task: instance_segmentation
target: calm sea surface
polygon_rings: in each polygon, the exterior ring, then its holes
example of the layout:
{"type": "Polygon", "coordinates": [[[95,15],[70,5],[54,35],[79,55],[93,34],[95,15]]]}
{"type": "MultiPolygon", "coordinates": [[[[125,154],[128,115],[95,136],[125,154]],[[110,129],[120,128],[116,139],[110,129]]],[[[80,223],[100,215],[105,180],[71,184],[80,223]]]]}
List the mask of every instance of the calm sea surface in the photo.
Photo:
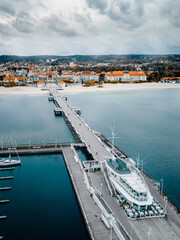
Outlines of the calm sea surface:
{"type": "MultiPolygon", "coordinates": [[[[144,163],[143,169],[152,177],[158,181],[162,178],[164,179],[164,189],[167,194],[176,204],[180,209],[180,173],[179,175],[180,164],[180,90],[147,90],[139,91],[108,93],[78,94],[68,94],[68,102],[73,106],[79,106],[82,110],[82,117],[92,129],[103,133],[107,138],[111,138],[111,127],[115,117],[115,130],[118,138],[115,139],[115,144],[134,160],[139,153],[140,158],[144,163]]],[[[22,157],[22,166],[11,173],[6,173],[0,172],[0,175],[13,175],[14,179],[10,181],[1,181],[0,186],[12,186],[14,190],[7,192],[0,192],[0,199],[11,199],[9,204],[0,206],[0,215],[7,215],[8,219],[0,223],[0,235],[4,235],[6,240],[17,239],[21,240],[36,239],[88,239],[88,237],[76,199],[70,182],[62,156],[58,155],[32,156],[22,157]]],[[[55,117],[53,112],[54,106],[53,102],[48,102],[47,96],[0,96],[0,147],[4,144],[11,144],[9,135],[16,144],[25,143],[60,142],[64,142],[75,141],[64,121],[61,117],[55,117]]]]}

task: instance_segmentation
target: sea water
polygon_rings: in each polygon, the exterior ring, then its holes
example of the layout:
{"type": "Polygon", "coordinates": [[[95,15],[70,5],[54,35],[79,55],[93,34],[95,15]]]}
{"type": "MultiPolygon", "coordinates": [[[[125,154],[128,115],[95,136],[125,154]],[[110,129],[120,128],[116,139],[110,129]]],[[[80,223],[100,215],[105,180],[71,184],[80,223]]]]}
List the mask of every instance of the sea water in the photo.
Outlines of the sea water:
{"type": "MultiPolygon", "coordinates": [[[[35,156],[27,156],[21,157],[22,165],[13,171],[1,171],[0,176],[14,176],[13,180],[0,181],[0,187],[11,186],[13,190],[0,192],[0,199],[10,199],[10,204],[0,205],[0,215],[6,215],[7,219],[0,222],[0,236],[3,235],[5,240],[19,239],[17,240],[48,239],[89,239],[87,231],[78,205],[62,155],[39,155],[35,156]]],[[[55,117],[53,110],[55,106],[53,102],[49,102],[47,96],[0,96],[0,148],[7,144],[22,144],[66,142],[76,142],[62,117],[55,117]]]]}
{"type": "Polygon", "coordinates": [[[0,146],[7,144],[11,145],[13,140],[13,144],[21,144],[42,143],[69,142],[75,142],[73,137],[62,117],[56,117],[54,114],[54,110],[55,106],[53,102],[48,101],[48,96],[38,96],[24,95],[8,96],[4,96],[0,95],[0,146]]]}
{"type": "Polygon", "coordinates": [[[65,239],[69,240],[74,239],[89,239],[74,192],[70,181],[62,155],[44,155],[38,156],[25,156],[21,157],[22,165],[11,172],[0,172],[1,176],[13,175],[14,179],[0,182],[0,187],[5,186],[11,186],[13,190],[7,191],[0,191],[0,199],[9,199],[11,203],[0,205],[0,215],[6,215],[7,219],[3,221],[0,221],[0,235],[3,235],[5,240],[30,240],[34,239],[41,240],[50,239],[54,240],[61,239],[65,239]]]}

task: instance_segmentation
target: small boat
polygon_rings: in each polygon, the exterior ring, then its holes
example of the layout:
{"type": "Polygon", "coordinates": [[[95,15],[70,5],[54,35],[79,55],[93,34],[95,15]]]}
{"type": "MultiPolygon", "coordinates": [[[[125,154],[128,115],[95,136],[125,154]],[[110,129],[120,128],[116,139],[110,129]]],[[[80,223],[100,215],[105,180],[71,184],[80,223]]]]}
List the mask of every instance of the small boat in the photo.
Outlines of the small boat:
{"type": "MultiPolygon", "coordinates": [[[[15,147],[11,138],[11,137],[9,138],[11,139],[13,146],[13,151],[14,149],[17,155],[18,159],[11,159],[11,151],[9,154],[9,158],[1,158],[0,161],[0,168],[4,167],[8,167],[21,165],[21,160],[18,153],[16,148],[15,147]]],[[[10,148],[9,149],[10,151],[10,148]]]]}
{"type": "Polygon", "coordinates": [[[0,167],[6,167],[17,166],[21,164],[21,160],[19,159],[17,160],[9,158],[2,158],[4,159],[0,159],[0,167]]]}

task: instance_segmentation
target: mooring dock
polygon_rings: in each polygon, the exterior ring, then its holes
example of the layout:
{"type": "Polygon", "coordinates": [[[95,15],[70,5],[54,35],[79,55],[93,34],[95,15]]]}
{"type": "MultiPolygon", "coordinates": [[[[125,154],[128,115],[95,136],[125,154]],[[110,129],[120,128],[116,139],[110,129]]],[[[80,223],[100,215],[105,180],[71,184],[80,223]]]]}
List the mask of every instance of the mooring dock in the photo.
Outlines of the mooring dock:
{"type": "MultiPolygon", "coordinates": [[[[81,148],[85,147],[84,143],[80,143],[53,143],[35,144],[29,144],[13,146],[9,145],[10,146],[6,145],[0,148],[0,156],[3,157],[8,157],[10,153],[12,156],[16,156],[16,151],[18,151],[18,154],[22,156],[25,155],[34,155],[53,154],[57,154],[62,153],[62,148],[67,146],[71,146],[72,145],[77,148],[81,148]]],[[[1,168],[0,171],[11,170],[15,169],[13,168],[1,168]]]]}

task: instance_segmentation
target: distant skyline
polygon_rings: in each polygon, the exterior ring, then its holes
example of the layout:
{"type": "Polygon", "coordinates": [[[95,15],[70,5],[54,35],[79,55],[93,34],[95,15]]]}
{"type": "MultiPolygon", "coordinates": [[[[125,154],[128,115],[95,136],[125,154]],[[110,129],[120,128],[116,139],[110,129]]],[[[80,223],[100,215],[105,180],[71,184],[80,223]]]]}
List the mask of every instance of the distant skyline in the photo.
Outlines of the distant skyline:
{"type": "Polygon", "coordinates": [[[0,0],[0,55],[49,55],[71,55],[78,54],[82,55],[115,54],[180,54],[180,0],[150,0],[80,0],[76,1],[72,0],[0,0]]]}

